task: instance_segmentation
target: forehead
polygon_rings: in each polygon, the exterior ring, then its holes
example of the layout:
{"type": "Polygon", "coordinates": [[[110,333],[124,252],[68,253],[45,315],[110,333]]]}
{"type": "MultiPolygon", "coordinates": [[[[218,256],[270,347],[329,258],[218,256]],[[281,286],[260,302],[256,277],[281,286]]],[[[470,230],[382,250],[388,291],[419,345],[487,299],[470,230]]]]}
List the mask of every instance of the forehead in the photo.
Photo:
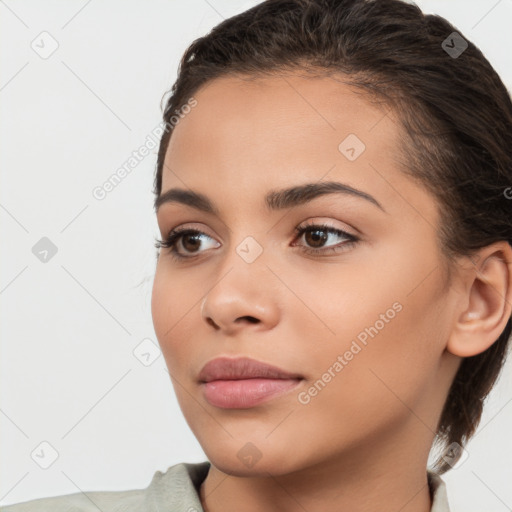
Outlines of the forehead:
{"type": "Polygon", "coordinates": [[[194,157],[190,153],[191,145],[200,143],[203,152],[222,153],[233,149],[234,143],[240,143],[239,152],[256,153],[260,159],[288,152],[290,158],[301,147],[303,152],[314,153],[317,157],[319,152],[327,150],[329,155],[339,156],[338,145],[350,134],[356,135],[366,146],[370,145],[374,152],[396,145],[396,139],[398,122],[390,120],[389,109],[379,108],[369,102],[369,98],[361,91],[329,77],[306,77],[296,74],[259,77],[222,77],[206,83],[196,94],[197,106],[181,120],[174,130],[168,149],[174,159],[181,157],[184,149],[187,158],[194,157]],[[320,141],[322,146],[316,152],[311,150],[318,147],[320,141]],[[258,143],[267,145],[255,148],[258,143]]]}
{"type": "Polygon", "coordinates": [[[424,194],[422,200],[432,202],[421,190],[398,170],[396,159],[399,149],[399,121],[389,109],[371,103],[367,95],[356,89],[330,77],[313,78],[295,74],[287,74],[246,80],[240,77],[223,77],[208,82],[194,96],[198,104],[175,126],[167,151],[162,179],[162,192],[173,187],[188,187],[205,193],[219,202],[236,200],[245,202],[255,196],[263,197],[267,190],[324,179],[340,181],[380,197],[383,203],[396,201],[396,185],[406,194],[424,194]]]}

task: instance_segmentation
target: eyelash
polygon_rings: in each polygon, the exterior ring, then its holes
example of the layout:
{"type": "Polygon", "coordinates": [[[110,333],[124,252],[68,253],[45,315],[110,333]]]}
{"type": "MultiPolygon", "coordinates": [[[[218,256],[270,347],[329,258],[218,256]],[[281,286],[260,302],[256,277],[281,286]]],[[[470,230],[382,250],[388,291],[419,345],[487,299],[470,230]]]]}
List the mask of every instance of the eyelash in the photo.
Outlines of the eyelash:
{"type": "MultiPolygon", "coordinates": [[[[326,249],[301,249],[308,254],[318,255],[322,253],[332,254],[347,250],[361,240],[357,237],[344,231],[325,224],[308,224],[294,228],[295,238],[299,238],[305,233],[309,231],[322,231],[331,234],[333,234],[347,238],[347,241],[340,245],[324,248],[326,249]]],[[[177,252],[176,245],[180,238],[186,235],[204,235],[210,238],[206,233],[198,230],[187,228],[178,229],[171,230],[165,240],[157,239],[154,246],[158,249],[165,248],[170,248],[169,254],[176,260],[182,261],[195,258],[198,254],[191,256],[183,256],[177,252]]]]}

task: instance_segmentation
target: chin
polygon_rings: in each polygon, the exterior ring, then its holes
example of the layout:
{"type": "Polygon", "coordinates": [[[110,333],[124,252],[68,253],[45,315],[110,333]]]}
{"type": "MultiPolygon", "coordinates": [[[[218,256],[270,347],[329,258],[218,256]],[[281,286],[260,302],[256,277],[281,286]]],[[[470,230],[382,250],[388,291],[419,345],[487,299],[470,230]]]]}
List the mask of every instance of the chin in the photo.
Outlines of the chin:
{"type": "Polygon", "coordinates": [[[224,456],[208,456],[209,461],[219,470],[226,474],[238,477],[268,477],[269,475],[277,476],[286,474],[293,472],[293,468],[287,468],[287,466],[283,465],[282,460],[269,460],[263,461],[263,458],[261,459],[252,466],[241,461],[236,457],[228,457],[224,456]]]}
{"type": "Polygon", "coordinates": [[[266,477],[270,474],[276,476],[291,473],[300,469],[300,463],[297,459],[298,453],[292,453],[289,447],[283,442],[278,446],[274,445],[267,440],[261,443],[248,441],[242,441],[232,438],[223,443],[215,442],[210,444],[202,445],[204,451],[212,465],[224,473],[240,477],[255,477],[259,476],[266,477]]]}

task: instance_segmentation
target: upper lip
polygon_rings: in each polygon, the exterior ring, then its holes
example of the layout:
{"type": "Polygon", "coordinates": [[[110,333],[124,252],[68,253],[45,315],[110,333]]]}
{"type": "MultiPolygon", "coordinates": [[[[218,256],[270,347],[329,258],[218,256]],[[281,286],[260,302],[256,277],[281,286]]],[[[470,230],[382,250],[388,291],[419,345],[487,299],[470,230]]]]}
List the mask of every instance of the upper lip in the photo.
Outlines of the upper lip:
{"type": "Polygon", "coordinates": [[[295,379],[302,378],[299,374],[291,373],[271,365],[246,357],[233,358],[223,357],[219,357],[208,362],[201,370],[198,377],[200,382],[209,382],[215,380],[232,380],[256,378],[287,379],[295,379]]]}

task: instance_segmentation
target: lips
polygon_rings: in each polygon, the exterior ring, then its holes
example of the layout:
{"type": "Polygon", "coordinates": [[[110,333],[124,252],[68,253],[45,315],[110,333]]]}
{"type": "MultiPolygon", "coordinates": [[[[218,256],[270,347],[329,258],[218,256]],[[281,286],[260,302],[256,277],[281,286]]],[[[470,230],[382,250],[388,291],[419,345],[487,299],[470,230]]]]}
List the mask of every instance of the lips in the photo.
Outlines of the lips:
{"type": "Polygon", "coordinates": [[[222,357],[211,361],[204,366],[198,377],[203,396],[210,405],[223,409],[246,409],[254,407],[289,393],[300,385],[304,377],[295,373],[291,373],[276,367],[245,357],[233,359],[222,357]]]}
{"type": "Polygon", "coordinates": [[[296,373],[291,373],[279,368],[247,357],[234,358],[221,357],[208,362],[199,373],[198,380],[202,383],[218,380],[229,380],[252,379],[262,378],[265,379],[300,379],[303,377],[296,373]]]}

